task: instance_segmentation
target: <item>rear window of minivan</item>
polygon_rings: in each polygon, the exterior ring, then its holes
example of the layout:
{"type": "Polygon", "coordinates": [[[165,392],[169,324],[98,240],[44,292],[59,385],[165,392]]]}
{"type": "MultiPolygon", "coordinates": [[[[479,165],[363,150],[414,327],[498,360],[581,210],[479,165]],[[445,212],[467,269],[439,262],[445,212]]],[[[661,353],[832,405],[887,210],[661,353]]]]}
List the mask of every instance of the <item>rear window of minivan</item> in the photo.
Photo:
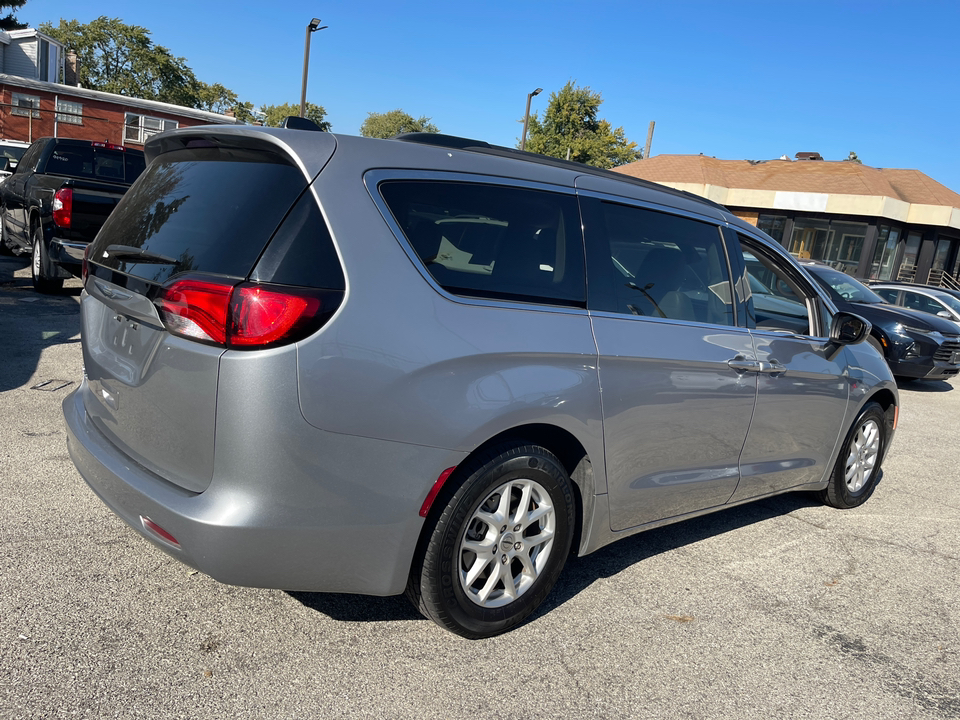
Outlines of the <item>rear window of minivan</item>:
{"type": "Polygon", "coordinates": [[[380,193],[412,248],[434,280],[445,290],[458,295],[579,306],[585,304],[584,264],[578,205],[575,196],[530,189],[450,181],[384,181],[379,187],[380,193]]]}
{"type": "Polygon", "coordinates": [[[155,283],[163,283],[172,275],[185,272],[199,272],[239,278],[247,276],[276,229],[307,185],[302,172],[286,160],[272,153],[244,149],[199,148],[174,151],[158,156],[126,194],[105,223],[90,252],[91,259],[102,266],[155,283]],[[139,261],[130,255],[103,253],[112,244],[138,248],[153,255],[174,259],[176,263],[165,263],[159,260],[139,261]]]}

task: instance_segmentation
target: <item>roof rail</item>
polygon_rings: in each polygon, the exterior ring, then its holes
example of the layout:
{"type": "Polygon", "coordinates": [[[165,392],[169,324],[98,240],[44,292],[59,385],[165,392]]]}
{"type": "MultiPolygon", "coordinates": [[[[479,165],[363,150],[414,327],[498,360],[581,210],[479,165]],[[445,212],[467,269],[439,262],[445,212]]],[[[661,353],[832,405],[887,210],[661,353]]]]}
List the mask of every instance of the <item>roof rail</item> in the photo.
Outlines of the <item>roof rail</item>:
{"type": "Polygon", "coordinates": [[[501,146],[492,145],[484,141],[437,133],[415,132],[397,134],[392,140],[449,148],[529,162],[611,179],[665,192],[681,197],[694,199],[720,209],[727,210],[724,206],[695,194],[679,190],[650,181],[576,162],[501,146]]]}

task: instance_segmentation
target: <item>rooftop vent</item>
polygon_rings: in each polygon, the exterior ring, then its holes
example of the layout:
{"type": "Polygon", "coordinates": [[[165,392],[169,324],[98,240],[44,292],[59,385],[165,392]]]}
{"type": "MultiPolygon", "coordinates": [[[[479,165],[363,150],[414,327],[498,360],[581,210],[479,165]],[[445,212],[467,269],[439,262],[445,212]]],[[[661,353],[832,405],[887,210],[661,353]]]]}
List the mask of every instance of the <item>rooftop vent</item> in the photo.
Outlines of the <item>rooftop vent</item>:
{"type": "Polygon", "coordinates": [[[794,156],[798,160],[805,160],[822,161],[823,159],[821,155],[817,152],[799,152],[794,156]]]}

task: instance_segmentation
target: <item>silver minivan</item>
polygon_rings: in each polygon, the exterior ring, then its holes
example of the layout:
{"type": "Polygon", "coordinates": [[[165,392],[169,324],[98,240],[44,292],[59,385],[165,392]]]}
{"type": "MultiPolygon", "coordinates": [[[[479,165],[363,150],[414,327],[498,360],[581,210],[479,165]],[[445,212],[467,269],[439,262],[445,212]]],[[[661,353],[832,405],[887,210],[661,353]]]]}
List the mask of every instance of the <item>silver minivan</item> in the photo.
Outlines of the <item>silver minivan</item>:
{"type": "Polygon", "coordinates": [[[782,492],[811,491],[836,508],[856,507],[872,494],[897,424],[898,392],[886,363],[864,340],[870,323],[838,310],[782,248],[765,235],[710,201],[615,173],[453,137],[415,134],[384,141],[303,130],[205,126],[156,135],[145,144],[149,167],[119,204],[87,252],[82,300],[84,382],[64,403],[70,455],[90,487],[132,528],[179,560],[225,583],[290,590],[390,595],[405,592],[424,615],[466,638],[493,636],[517,625],[544,601],[571,552],[582,555],[637,532],[782,492]],[[764,301],[754,302],[751,287],[764,287],[764,301]]]}

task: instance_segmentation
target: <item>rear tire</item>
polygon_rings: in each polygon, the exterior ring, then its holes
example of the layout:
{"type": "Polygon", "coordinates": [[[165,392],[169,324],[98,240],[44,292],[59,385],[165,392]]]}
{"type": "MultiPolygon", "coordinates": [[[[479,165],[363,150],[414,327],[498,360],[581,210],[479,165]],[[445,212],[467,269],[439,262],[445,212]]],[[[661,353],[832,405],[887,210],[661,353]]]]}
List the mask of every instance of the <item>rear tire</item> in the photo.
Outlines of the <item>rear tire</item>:
{"type": "Polygon", "coordinates": [[[502,446],[466,462],[455,475],[465,479],[437,497],[435,509],[427,523],[408,581],[407,596],[420,612],[448,630],[470,639],[486,638],[505,632],[519,624],[541,604],[558,578],[571,548],[575,503],[570,479],[560,461],[551,453],[538,445],[502,446]]]}
{"type": "Polygon", "coordinates": [[[880,475],[880,466],[886,443],[886,418],[882,406],[872,401],[864,407],[853,424],[845,439],[827,487],[818,494],[826,505],[841,509],[853,508],[863,504],[874,491],[880,475]]]}
{"type": "Polygon", "coordinates": [[[31,235],[33,242],[31,262],[33,284],[35,291],[46,294],[54,294],[60,292],[63,286],[63,279],[56,276],[57,272],[56,268],[50,260],[43,242],[42,230],[39,225],[34,225],[31,235]]]}

